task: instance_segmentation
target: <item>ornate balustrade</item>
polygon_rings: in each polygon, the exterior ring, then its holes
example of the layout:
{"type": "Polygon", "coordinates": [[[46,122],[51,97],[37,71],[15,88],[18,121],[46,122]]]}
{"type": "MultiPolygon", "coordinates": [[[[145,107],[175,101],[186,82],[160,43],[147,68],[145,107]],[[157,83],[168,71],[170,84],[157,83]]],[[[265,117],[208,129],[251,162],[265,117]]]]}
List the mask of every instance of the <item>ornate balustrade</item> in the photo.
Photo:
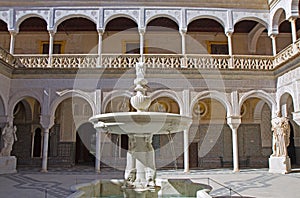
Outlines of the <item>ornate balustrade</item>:
{"type": "Polygon", "coordinates": [[[204,55],[195,54],[191,55],[186,55],[186,57],[184,63],[186,64],[182,65],[188,68],[207,69],[228,69],[229,67],[230,60],[230,56],[226,55],[214,55],[206,54],[204,55]]]}
{"type": "Polygon", "coordinates": [[[280,52],[274,57],[274,64],[277,65],[275,66],[280,65],[288,60],[292,57],[293,57],[294,53],[293,52],[293,44],[292,44],[288,46],[280,52]]]}
{"type": "Polygon", "coordinates": [[[253,70],[270,70],[274,69],[274,64],[273,60],[274,60],[273,56],[254,56],[248,55],[250,56],[240,55],[234,55],[233,58],[233,62],[232,66],[234,69],[253,70]]]}
{"type": "MultiPolygon", "coordinates": [[[[283,64],[292,58],[300,54],[300,38],[295,44],[291,44],[275,56],[247,55],[235,55],[231,56],[225,55],[195,54],[188,54],[184,55],[178,54],[144,54],[143,60],[148,68],[184,68],[193,69],[191,68],[200,69],[229,69],[252,70],[273,70],[277,67],[283,64]]],[[[92,68],[96,67],[109,68],[132,68],[140,59],[140,54],[104,54],[100,55],[94,54],[74,54],[54,55],[50,58],[46,55],[17,55],[13,56],[4,50],[0,48],[0,58],[10,64],[16,66],[15,62],[19,61],[20,64],[28,68],[44,68],[48,67],[53,68],[92,68]]]]}
{"type": "Polygon", "coordinates": [[[144,57],[144,61],[147,67],[150,68],[180,68],[182,64],[182,60],[183,56],[182,55],[174,54],[145,54],[144,57]]]}
{"type": "Polygon", "coordinates": [[[12,55],[8,52],[2,48],[0,48],[0,59],[12,66],[17,67],[22,67],[22,65],[18,59],[17,59],[12,55]]]}
{"type": "Polygon", "coordinates": [[[16,58],[19,58],[20,61],[22,65],[23,65],[27,68],[44,68],[48,66],[49,64],[49,59],[47,55],[35,55],[31,54],[29,55],[24,54],[20,55],[15,55],[16,58]]]}
{"type": "Polygon", "coordinates": [[[131,68],[135,66],[138,61],[139,63],[140,55],[138,54],[102,54],[99,61],[99,66],[105,68],[131,68]]]}

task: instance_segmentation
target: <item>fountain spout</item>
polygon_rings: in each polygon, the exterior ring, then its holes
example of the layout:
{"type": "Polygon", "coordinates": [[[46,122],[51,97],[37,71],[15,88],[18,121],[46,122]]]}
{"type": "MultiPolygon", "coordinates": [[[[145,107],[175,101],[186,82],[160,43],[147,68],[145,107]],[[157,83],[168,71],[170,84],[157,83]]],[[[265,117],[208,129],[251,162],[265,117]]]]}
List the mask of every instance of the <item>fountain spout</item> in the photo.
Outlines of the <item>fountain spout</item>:
{"type": "Polygon", "coordinates": [[[147,81],[145,78],[145,74],[146,68],[144,63],[142,62],[138,62],[140,63],[137,63],[135,68],[136,70],[136,78],[134,81],[135,86],[136,84],[135,91],[137,92],[135,96],[131,97],[130,101],[132,106],[138,111],[136,112],[142,112],[147,111],[148,107],[149,108],[151,101],[150,97],[145,95],[147,90],[146,86],[148,82],[147,81]]]}

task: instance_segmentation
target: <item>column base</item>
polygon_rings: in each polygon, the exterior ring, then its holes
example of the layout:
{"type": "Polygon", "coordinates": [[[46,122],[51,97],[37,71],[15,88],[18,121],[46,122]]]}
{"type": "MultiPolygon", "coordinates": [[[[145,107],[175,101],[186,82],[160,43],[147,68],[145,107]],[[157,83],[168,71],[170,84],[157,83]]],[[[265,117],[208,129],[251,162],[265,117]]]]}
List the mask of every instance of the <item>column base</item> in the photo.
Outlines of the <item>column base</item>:
{"type": "Polygon", "coordinates": [[[290,172],[291,172],[291,165],[290,158],[288,156],[278,157],[271,156],[269,159],[269,172],[272,173],[277,173],[286,174],[290,172]]]}
{"type": "Polygon", "coordinates": [[[0,174],[16,173],[17,172],[16,167],[17,160],[15,156],[4,156],[0,157],[0,174]]]}
{"type": "Polygon", "coordinates": [[[40,172],[45,173],[49,172],[45,169],[41,169],[40,172]]]}

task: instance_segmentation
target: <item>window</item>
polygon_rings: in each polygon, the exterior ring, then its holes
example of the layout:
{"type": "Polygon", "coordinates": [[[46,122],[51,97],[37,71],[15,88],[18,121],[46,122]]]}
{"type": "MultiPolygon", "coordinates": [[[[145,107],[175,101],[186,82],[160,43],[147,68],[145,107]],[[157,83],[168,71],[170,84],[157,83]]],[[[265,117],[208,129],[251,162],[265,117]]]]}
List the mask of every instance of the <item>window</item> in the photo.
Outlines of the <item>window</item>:
{"type": "MultiPolygon", "coordinates": [[[[65,43],[64,41],[55,41],[53,44],[53,54],[62,54],[64,53],[64,49],[65,43]]],[[[49,42],[47,41],[42,41],[40,45],[40,52],[43,54],[49,54],[49,42]]]]}
{"type": "Polygon", "coordinates": [[[208,41],[207,43],[208,53],[211,54],[222,54],[227,55],[229,54],[228,50],[228,46],[227,42],[220,42],[208,41]]]}
{"type": "Polygon", "coordinates": [[[140,52],[140,45],[139,41],[123,41],[123,53],[130,54],[139,54],[140,52]]]}

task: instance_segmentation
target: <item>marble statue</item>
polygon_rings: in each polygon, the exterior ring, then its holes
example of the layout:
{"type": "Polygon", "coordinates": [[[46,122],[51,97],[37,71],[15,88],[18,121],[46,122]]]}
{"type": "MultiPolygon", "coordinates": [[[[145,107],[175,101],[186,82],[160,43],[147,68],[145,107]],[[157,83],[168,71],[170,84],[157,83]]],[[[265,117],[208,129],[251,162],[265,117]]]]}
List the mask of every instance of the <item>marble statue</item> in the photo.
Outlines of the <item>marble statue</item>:
{"type": "Polygon", "coordinates": [[[7,123],[2,132],[2,137],[4,146],[3,147],[1,150],[0,156],[10,156],[11,154],[12,148],[15,141],[17,141],[17,138],[16,133],[17,129],[15,125],[14,127],[12,123],[9,123],[8,125],[7,123]]]}
{"type": "Polygon", "coordinates": [[[286,117],[282,117],[280,112],[278,112],[275,118],[273,118],[271,122],[272,124],[273,138],[272,143],[272,147],[273,151],[272,156],[275,157],[288,156],[287,150],[287,146],[289,145],[290,132],[290,128],[288,120],[286,117]]]}

